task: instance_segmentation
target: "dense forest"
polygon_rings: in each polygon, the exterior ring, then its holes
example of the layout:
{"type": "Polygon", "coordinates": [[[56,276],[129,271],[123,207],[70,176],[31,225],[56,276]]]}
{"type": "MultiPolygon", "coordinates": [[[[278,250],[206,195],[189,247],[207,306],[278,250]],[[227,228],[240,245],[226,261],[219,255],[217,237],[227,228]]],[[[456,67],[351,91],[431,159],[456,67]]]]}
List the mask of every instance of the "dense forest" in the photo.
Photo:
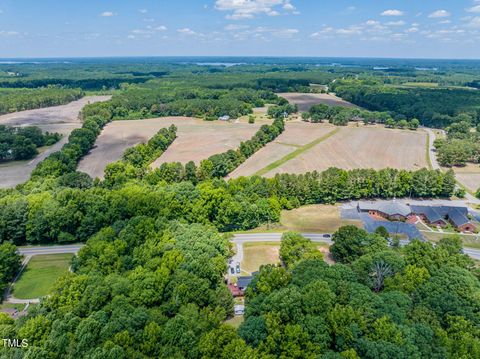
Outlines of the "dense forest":
{"type": "MultiPolygon", "coordinates": [[[[21,265],[15,245],[86,243],[71,263],[71,272],[57,281],[51,294],[29,310],[28,316],[14,320],[0,313],[0,329],[3,338],[28,338],[29,348],[0,348],[1,358],[84,358],[88,359],[157,358],[227,358],[240,359],[307,358],[337,359],[346,358],[478,358],[480,354],[480,275],[473,262],[462,253],[461,239],[447,236],[435,245],[417,240],[401,248],[396,240],[389,243],[382,232],[372,233],[350,226],[340,228],[334,235],[331,253],[335,264],[327,265],[315,244],[295,233],[284,234],[280,249],[280,264],[263,266],[247,290],[245,322],[237,329],[224,322],[233,315],[233,299],[224,281],[228,260],[233,254],[229,233],[279,221],[281,211],[305,205],[371,198],[449,198],[455,193],[454,171],[371,169],[342,170],[335,168],[301,175],[283,174],[270,178],[255,177],[224,180],[225,176],[284,131],[285,116],[298,110],[274,93],[280,91],[312,91],[310,84],[334,85],[347,98],[355,93],[349,88],[355,78],[364,94],[358,97],[370,111],[315,106],[303,118],[314,123],[325,119],[341,126],[348,118],[412,129],[435,120],[435,126],[448,126],[446,143],[453,140],[479,142],[471,127],[478,122],[473,91],[454,94],[454,109],[447,113],[436,101],[443,101],[444,90],[397,88],[400,106],[394,105],[389,89],[406,81],[437,79],[449,85],[462,85],[478,71],[446,62],[442,74],[415,70],[399,62],[396,69],[373,71],[364,59],[348,67],[289,62],[280,64],[266,58],[264,63],[224,67],[145,60],[135,64],[117,58],[108,63],[101,59],[48,65],[18,64],[0,65],[0,85],[17,89],[3,91],[44,91],[36,86],[55,85],[52,91],[115,90],[111,101],[86,105],[81,114],[82,128],[73,130],[62,149],[40,162],[28,182],[14,189],[0,190],[0,289],[4,289],[21,265]],[[110,121],[173,115],[197,116],[212,121],[225,114],[234,118],[251,113],[254,107],[268,104],[272,121],[235,149],[206,158],[199,164],[168,163],[153,171],[148,165],[176,140],[176,126],[160,130],[146,143],[127,149],[121,160],[108,166],[103,182],[76,171],[78,161],[90,151],[103,127],[110,121]],[[403,113],[412,103],[407,96],[418,96],[419,108],[403,113]],[[436,112],[430,117],[424,115],[433,107],[436,112]],[[389,93],[376,97],[379,88],[389,93]]],[[[36,130],[1,128],[5,134],[26,130],[39,135],[36,130]]]]}
{"type": "Polygon", "coordinates": [[[246,293],[247,310],[243,324],[237,329],[222,322],[232,315],[233,300],[222,279],[230,249],[227,237],[220,235],[212,226],[163,221],[141,215],[104,228],[91,237],[72,264],[73,271],[58,281],[51,296],[30,311],[29,315],[14,322],[4,315],[0,316],[2,333],[29,340],[29,347],[25,349],[1,348],[2,354],[9,358],[24,356],[38,359],[54,357],[75,358],[317,358],[476,358],[480,355],[479,310],[480,281],[471,260],[461,252],[461,241],[456,237],[443,238],[436,246],[416,240],[404,247],[389,247],[386,239],[377,234],[371,234],[352,226],[342,227],[334,234],[332,251],[336,264],[328,265],[322,260],[321,255],[309,241],[294,233],[285,234],[280,249],[281,266],[265,265],[255,277],[246,293]]]}
{"type": "Polygon", "coordinates": [[[12,127],[0,125],[0,162],[12,160],[26,160],[32,158],[38,154],[38,148],[44,146],[50,146],[61,140],[61,135],[57,133],[42,133],[41,129],[35,126],[19,127],[12,127]]]}
{"type": "Polygon", "coordinates": [[[447,139],[437,139],[435,142],[435,146],[438,153],[438,160],[441,165],[446,167],[459,166],[465,166],[469,162],[478,164],[480,161],[480,125],[478,125],[476,131],[472,131],[470,122],[466,121],[462,121],[451,125],[447,129],[447,139]]]}
{"type": "Polygon", "coordinates": [[[357,105],[373,111],[388,111],[392,112],[394,119],[399,120],[418,118],[422,125],[440,128],[446,127],[453,123],[461,121],[466,115],[472,124],[480,123],[480,93],[476,90],[461,88],[422,88],[418,87],[408,88],[401,88],[380,84],[372,80],[366,81],[351,80],[347,81],[338,81],[333,85],[333,90],[344,99],[357,105]]]}
{"type": "Polygon", "coordinates": [[[33,109],[61,105],[81,98],[84,94],[81,90],[75,89],[69,89],[53,86],[55,87],[44,87],[32,89],[2,89],[0,86],[0,115],[8,113],[33,109]]]}

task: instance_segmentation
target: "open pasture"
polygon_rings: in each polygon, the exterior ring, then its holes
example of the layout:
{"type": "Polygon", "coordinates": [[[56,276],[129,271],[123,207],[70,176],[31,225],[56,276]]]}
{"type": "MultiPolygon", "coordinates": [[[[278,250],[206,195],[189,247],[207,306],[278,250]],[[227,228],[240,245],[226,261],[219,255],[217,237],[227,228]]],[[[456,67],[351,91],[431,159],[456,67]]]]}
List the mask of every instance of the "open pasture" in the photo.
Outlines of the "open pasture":
{"type": "Polygon", "coordinates": [[[183,117],[166,117],[161,118],[142,120],[118,121],[111,122],[104,128],[91,152],[80,161],[78,170],[88,173],[90,176],[102,178],[107,165],[120,159],[126,149],[148,140],[160,129],[174,124],[178,128],[176,141],[150,166],[155,168],[166,162],[177,162],[186,163],[190,161],[199,162],[214,154],[238,148],[240,142],[250,139],[260,127],[262,123],[249,124],[244,121],[233,122],[211,121],[204,121],[199,119],[183,117]]]}
{"type": "Polygon", "coordinates": [[[51,107],[12,113],[0,116],[0,125],[4,125],[17,127],[28,126],[36,126],[45,132],[57,132],[63,135],[63,138],[57,143],[41,152],[38,156],[31,160],[27,161],[19,161],[0,164],[0,188],[9,188],[28,180],[31,173],[37,164],[54,152],[58,151],[68,140],[68,136],[73,130],[82,126],[81,120],[78,117],[81,110],[86,104],[102,101],[107,101],[111,96],[88,96],[65,105],[51,107]]]}
{"type": "Polygon", "coordinates": [[[454,167],[455,174],[457,179],[462,185],[466,187],[466,189],[472,192],[476,192],[480,187],[480,165],[471,163],[469,163],[464,167],[454,167]]]}
{"type": "Polygon", "coordinates": [[[356,107],[356,106],[336,96],[331,94],[311,93],[279,93],[278,96],[282,97],[289,101],[289,103],[293,104],[297,104],[300,112],[305,112],[309,110],[313,105],[320,104],[325,104],[331,106],[356,107]]]}

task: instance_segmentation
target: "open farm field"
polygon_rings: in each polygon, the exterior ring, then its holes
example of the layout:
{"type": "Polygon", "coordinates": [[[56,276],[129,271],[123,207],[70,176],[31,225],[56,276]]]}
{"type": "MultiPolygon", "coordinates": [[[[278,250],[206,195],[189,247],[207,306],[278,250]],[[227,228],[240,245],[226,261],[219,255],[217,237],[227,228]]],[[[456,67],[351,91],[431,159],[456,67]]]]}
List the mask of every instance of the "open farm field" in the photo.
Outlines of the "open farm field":
{"type": "Polygon", "coordinates": [[[260,171],[269,164],[279,160],[297,150],[303,146],[334,131],[336,127],[329,124],[314,124],[306,122],[286,122],[286,129],[277,139],[258,151],[244,163],[231,173],[229,177],[234,178],[253,175],[260,171]]]}
{"type": "Polygon", "coordinates": [[[31,173],[37,164],[54,152],[60,150],[63,145],[68,141],[69,134],[75,129],[81,127],[82,123],[78,117],[80,112],[85,105],[96,102],[109,100],[111,96],[88,96],[65,105],[51,107],[12,113],[0,116],[0,125],[4,125],[17,127],[26,126],[36,126],[45,132],[57,132],[63,135],[63,138],[57,143],[43,151],[32,160],[11,162],[0,165],[0,188],[9,188],[28,180],[31,173]]]}
{"type": "Polygon", "coordinates": [[[271,177],[278,173],[304,173],[316,170],[321,171],[334,167],[345,169],[367,168],[380,169],[389,167],[393,168],[413,170],[428,167],[425,151],[427,137],[425,133],[420,132],[393,130],[374,127],[343,127],[336,134],[323,141],[309,150],[302,153],[278,167],[271,170],[264,175],[271,177]]]}
{"type": "Polygon", "coordinates": [[[167,117],[145,120],[115,121],[108,124],[97,139],[94,149],[80,161],[78,170],[88,173],[90,176],[102,178],[107,165],[120,159],[126,149],[146,141],[162,128],[167,127],[173,124],[178,127],[177,138],[162,156],[152,163],[152,167],[155,168],[166,162],[179,162],[186,163],[190,161],[199,162],[214,154],[237,148],[241,142],[250,139],[260,127],[262,123],[249,124],[244,121],[235,122],[205,121],[199,119],[183,117],[167,117]]]}
{"type": "Polygon", "coordinates": [[[359,126],[337,127],[327,124],[314,124],[302,122],[287,123],[286,131],[274,141],[263,148],[250,158],[232,173],[231,177],[249,176],[256,174],[271,177],[278,173],[304,173],[316,170],[321,171],[334,167],[345,169],[366,168],[380,169],[388,167],[413,170],[428,167],[425,151],[427,136],[424,131],[414,131],[386,129],[380,126],[359,126]]]}
{"type": "Polygon", "coordinates": [[[479,188],[480,190],[480,173],[456,173],[456,177],[459,182],[466,187],[469,191],[474,192],[476,192],[479,188]]]}
{"type": "Polygon", "coordinates": [[[280,93],[277,95],[286,99],[292,104],[297,104],[300,112],[304,112],[308,111],[313,105],[320,104],[325,104],[331,106],[356,107],[356,106],[334,95],[330,94],[304,93],[280,93]]]}

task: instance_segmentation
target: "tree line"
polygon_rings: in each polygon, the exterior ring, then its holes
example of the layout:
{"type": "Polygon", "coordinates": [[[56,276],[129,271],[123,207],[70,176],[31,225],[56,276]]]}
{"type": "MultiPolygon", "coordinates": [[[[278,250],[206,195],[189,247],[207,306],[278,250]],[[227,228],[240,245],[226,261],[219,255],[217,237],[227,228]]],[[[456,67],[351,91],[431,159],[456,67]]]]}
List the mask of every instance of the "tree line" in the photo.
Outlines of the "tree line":
{"type": "Polygon", "coordinates": [[[324,104],[315,104],[306,112],[302,113],[302,119],[305,121],[315,123],[321,123],[325,120],[337,126],[346,126],[351,121],[362,121],[365,125],[379,123],[384,124],[388,128],[398,128],[402,129],[407,128],[412,130],[416,130],[420,124],[419,120],[414,118],[409,121],[405,119],[395,121],[391,116],[389,112],[370,111],[359,108],[353,108],[341,106],[331,106],[324,104]]]}
{"type": "Polygon", "coordinates": [[[480,95],[477,90],[454,88],[421,88],[417,87],[407,88],[401,88],[387,85],[383,85],[371,80],[340,80],[332,84],[332,90],[344,99],[364,108],[374,111],[389,111],[396,121],[415,118],[419,119],[422,125],[438,128],[444,128],[454,123],[462,121],[466,115],[472,124],[480,124],[480,112],[479,103],[480,95]]]}
{"type": "Polygon", "coordinates": [[[466,119],[458,123],[453,124],[446,129],[447,138],[443,139],[443,138],[435,140],[435,145],[438,155],[438,160],[441,165],[446,167],[459,166],[465,166],[469,162],[478,164],[480,161],[480,124],[475,131],[472,131],[472,124],[466,119]]]}
{"type": "Polygon", "coordinates": [[[348,171],[333,168],[321,173],[314,172],[303,175],[278,175],[270,179],[260,177],[242,178],[226,181],[222,179],[205,180],[195,185],[189,181],[168,184],[164,181],[133,180],[109,189],[106,183],[92,183],[91,179],[82,178],[77,171],[40,183],[31,183],[19,190],[0,191],[0,242],[10,241],[16,244],[57,243],[84,241],[102,228],[139,215],[151,217],[159,221],[177,219],[212,225],[222,232],[253,229],[267,222],[278,222],[282,209],[291,209],[305,204],[333,203],[343,200],[353,200],[365,198],[422,197],[451,197],[455,189],[455,179],[452,171],[445,172],[425,170],[412,171],[386,169],[378,171],[372,170],[354,170],[348,171]]]}
{"type": "Polygon", "coordinates": [[[71,89],[54,86],[47,87],[44,87],[32,89],[23,88],[17,89],[0,89],[0,115],[9,113],[52,106],[62,105],[78,99],[84,96],[83,90],[75,89],[71,89]]]}
{"type": "Polygon", "coordinates": [[[21,160],[26,160],[35,157],[38,153],[38,148],[40,147],[53,145],[61,139],[61,135],[58,133],[42,133],[41,129],[35,126],[19,127],[15,127],[0,125],[0,161],[21,160]]]}

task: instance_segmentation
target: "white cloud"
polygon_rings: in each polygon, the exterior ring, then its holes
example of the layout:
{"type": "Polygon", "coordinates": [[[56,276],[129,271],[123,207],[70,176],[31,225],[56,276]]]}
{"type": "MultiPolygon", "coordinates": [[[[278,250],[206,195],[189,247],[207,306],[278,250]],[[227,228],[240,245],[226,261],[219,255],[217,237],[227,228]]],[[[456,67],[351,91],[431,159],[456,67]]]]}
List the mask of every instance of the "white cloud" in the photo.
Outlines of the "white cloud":
{"type": "Polygon", "coordinates": [[[114,13],[110,11],[106,11],[102,13],[101,12],[100,16],[105,17],[111,17],[115,16],[115,13],[114,13]]]}
{"type": "Polygon", "coordinates": [[[224,27],[224,29],[228,31],[232,31],[248,29],[251,26],[245,25],[230,24],[224,27]]]}
{"type": "Polygon", "coordinates": [[[159,25],[161,26],[158,26],[154,29],[157,31],[166,31],[167,29],[167,27],[163,25],[159,25]]]}
{"type": "Polygon", "coordinates": [[[404,14],[404,12],[400,10],[395,9],[389,9],[391,10],[386,10],[380,14],[382,15],[380,16],[403,16],[404,14]]]}
{"type": "Polygon", "coordinates": [[[405,22],[401,20],[397,21],[391,21],[386,23],[387,26],[404,26],[405,24],[405,22]]]}
{"type": "Polygon", "coordinates": [[[436,11],[435,11],[428,16],[430,18],[443,18],[451,16],[451,15],[448,11],[444,10],[438,10],[436,11]]]}
{"type": "Polygon", "coordinates": [[[480,5],[475,5],[475,6],[465,9],[467,12],[474,13],[480,13],[480,5]]]}
{"type": "Polygon", "coordinates": [[[20,35],[20,33],[16,31],[12,31],[0,30],[0,37],[7,37],[16,36],[20,35]]]}
{"type": "Polygon", "coordinates": [[[188,35],[196,35],[197,33],[189,28],[180,28],[182,29],[178,29],[177,32],[181,34],[188,35]]]}
{"type": "Polygon", "coordinates": [[[139,9],[141,10],[137,10],[142,14],[147,14],[148,12],[148,10],[146,9],[139,9]]]}
{"type": "Polygon", "coordinates": [[[407,33],[415,33],[419,31],[419,28],[417,27],[411,27],[406,30],[404,31],[407,33]]]}
{"type": "Polygon", "coordinates": [[[470,28],[480,28],[480,16],[475,16],[477,17],[470,18],[466,26],[470,28]]]}
{"type": "Polygon", "coordinates": [[[280,15],[279,9],[281,8],[290,13],[299,13],[291,2],[291,0],[216,0],[215,5],[215,9],[222,11],[228,11],[232,13],[226,16],[226,18],[234,20],[249,19],[256,17],[255,16],[263,14],[269,16],[276,16],[280,15]]]}
{"type": "Polygon", "coordinates": [[[437,23],[441,24],[450,24],[451,22],[451,20],[447,20],[449,19],[445,20],[442,20],[437,23]]]}

